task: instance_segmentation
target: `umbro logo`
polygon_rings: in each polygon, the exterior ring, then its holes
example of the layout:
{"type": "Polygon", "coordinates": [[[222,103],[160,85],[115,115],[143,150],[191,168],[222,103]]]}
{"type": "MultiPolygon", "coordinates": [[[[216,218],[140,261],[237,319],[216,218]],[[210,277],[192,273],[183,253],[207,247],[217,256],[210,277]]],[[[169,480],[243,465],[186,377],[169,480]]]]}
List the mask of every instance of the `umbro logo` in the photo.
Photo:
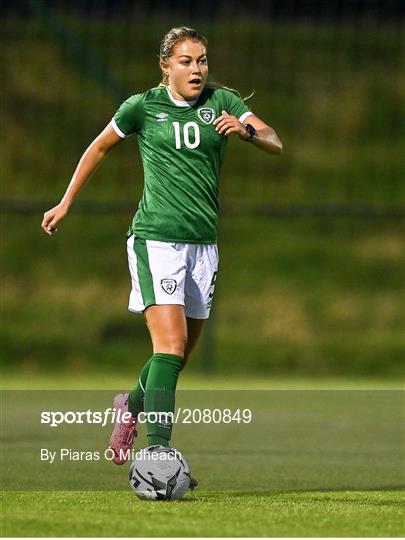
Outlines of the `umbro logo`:
{"type": "Polygon", "coordinates": [[[167,121],[168,114],[163,112],[159,112],[161,113],[157,113],[156,116],[158,122],[162,122],[167,121]]]}

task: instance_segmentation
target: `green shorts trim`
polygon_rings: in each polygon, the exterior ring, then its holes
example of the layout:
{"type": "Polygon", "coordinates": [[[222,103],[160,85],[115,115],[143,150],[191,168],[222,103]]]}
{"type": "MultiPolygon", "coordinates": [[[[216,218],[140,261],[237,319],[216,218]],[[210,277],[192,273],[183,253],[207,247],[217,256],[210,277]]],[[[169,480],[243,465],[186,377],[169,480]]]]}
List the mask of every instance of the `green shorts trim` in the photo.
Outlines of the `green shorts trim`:
{"type": "Polygon", "coordinates": [[[145,308],[156,304],[156,300],[153,285],[152,275],[150,269],[146,240],[134,237],[134,250],[137,260],[137,270],[140,288],[145,308]]]}

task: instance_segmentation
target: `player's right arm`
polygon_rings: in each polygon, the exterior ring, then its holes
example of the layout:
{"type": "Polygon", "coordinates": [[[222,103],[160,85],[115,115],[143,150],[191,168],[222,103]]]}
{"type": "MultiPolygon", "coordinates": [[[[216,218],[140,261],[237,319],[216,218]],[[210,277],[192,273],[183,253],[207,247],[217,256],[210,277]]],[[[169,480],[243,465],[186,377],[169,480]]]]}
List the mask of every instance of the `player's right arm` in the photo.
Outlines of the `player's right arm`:
{"type": "Polygon", "coordinates": [[[66,215],[78,192],[87,181],[108,152],[123,139],[115,132],[110,123],[96,138],[85,151],[80,160],[64,195],[59,204],[45,213],[43,219],[41,226],[45,233],[52,235],[56,230],[57,223],[66,215]]]}

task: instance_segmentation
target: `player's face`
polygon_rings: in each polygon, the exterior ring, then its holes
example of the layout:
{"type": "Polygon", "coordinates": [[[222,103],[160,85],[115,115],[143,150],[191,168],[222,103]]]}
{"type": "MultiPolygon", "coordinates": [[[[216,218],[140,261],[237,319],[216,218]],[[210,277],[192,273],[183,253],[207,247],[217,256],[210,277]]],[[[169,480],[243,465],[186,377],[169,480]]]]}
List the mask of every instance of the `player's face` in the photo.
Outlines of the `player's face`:
{"type": "Polygon", "coordinates": [[[198,98],[204,88],[208,74],[208,66],[205,46],[200,41],[186,40],[177,44],[173,47],[172,56],[170,56],[167,62],[162,62],[161,67],[168,74],[169,80],[169,86],[174,98],[182,100],[192,100],[198,98]]]}

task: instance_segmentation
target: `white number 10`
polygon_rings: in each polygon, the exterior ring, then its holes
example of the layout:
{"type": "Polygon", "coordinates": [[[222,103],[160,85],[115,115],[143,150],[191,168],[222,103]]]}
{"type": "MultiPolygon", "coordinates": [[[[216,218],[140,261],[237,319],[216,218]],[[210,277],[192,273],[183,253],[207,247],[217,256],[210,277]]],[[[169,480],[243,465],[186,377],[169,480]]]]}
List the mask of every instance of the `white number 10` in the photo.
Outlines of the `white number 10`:
{"type": "MultiPolygon", "coordinates": [[[[195,122],[186,122],[183,127],[183,137],[184,143],[187,148],[193,149],[197,147],[200,143],[200,133],[198,124],[195,122]],[[194,143],[190,141],[190,132],[191,128],[193,132],[194,143]]],[[[175,137],[175,145],[176,149],[181,149],[181,130],[179,122],[173,122],[175,137]]]]}

